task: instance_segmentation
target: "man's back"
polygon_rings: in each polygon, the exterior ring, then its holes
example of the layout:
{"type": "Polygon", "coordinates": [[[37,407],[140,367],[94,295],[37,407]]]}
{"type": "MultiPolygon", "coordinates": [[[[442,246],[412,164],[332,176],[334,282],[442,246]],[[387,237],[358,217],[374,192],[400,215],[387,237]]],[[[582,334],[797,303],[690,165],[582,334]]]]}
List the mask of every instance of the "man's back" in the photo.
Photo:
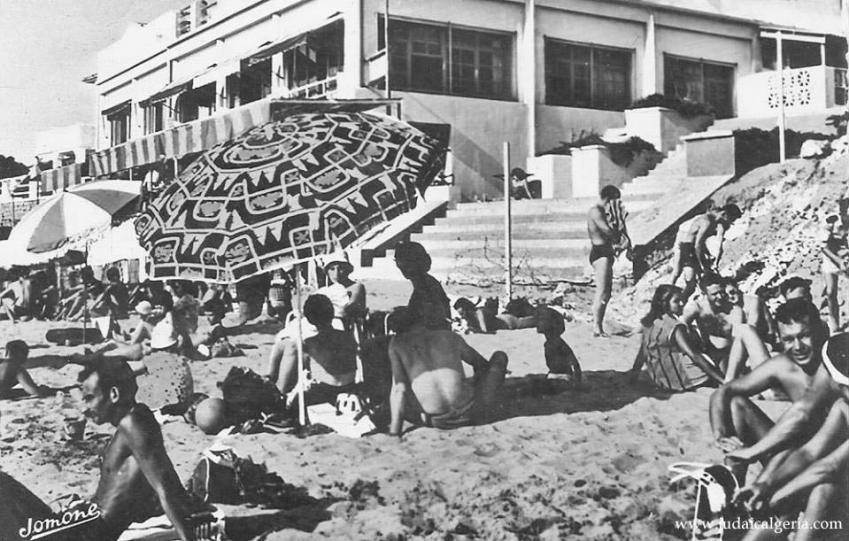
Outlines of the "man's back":
{"type": "Polygon", "coordinates": [[[592,244],[595,245],[601,245],[610,244],[611,240],[607,238],[602,229],[599,222],[603,222],[606,226],[606,218],[603,206],[598,204],[590,208],[587,221],[588,234],[592,244]]]}
{"type": "Polygon", "coordinates": [[[93,501],[100,507],[103,519],[108,525],[110,531],[119,535],[133,522],[142,521],[158,513],[158,500],[155,492],[146,479],[131,449],[129,438],[141,438],[145,447],[156,449],[157,454],[165,455],[161,430],[150,410],[144,404],[136,404],[121,421],[112,439],[103,454],[100,477],[93,501]]]}
{"type": "Polygon", "coordinates": [[[436,330],[417,329],[395,336],[390,343],[390,349],[400,360],[411,386],[413,392],[426,413],[440,413],[463,403],[473,393],[473,389],[465,381],[465,375],[462,364],[463,343],[461,338],[448,330],[436,330]]]}
{"type": "Polygon", "coordinates": [[[304,352],[319,366],[312,368],[313,376],[319,381],[333,385],[343,385],[349,383],[348,379],[356,372],[356,361],[357,345],[349,333],[335,329],[321,329],[317,335],[304,340],[304,352]]]}

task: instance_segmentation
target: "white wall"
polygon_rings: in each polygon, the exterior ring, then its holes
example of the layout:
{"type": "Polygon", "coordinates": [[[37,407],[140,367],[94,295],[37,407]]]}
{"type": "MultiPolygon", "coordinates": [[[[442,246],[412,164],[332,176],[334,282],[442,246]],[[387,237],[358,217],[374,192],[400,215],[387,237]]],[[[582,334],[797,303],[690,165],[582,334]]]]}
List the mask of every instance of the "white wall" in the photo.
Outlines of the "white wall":
{"type": "Polygon", "coordinates": [[[406,120],[450,124],[452,128],[450,146],[453,153],[453,166],[456,184],[460,187],[462,198],[467,201],[476,195],[492,197],[500,196],[502,192],[502,181],[492,177],[502,173],[502,147],[504,140],[511,143],[511,167],[523,167],[528,153],[525,134],[526,105],[512,102],[416,93],[396,92],[397,96],[403,98],[402,116],[406,120]]]}

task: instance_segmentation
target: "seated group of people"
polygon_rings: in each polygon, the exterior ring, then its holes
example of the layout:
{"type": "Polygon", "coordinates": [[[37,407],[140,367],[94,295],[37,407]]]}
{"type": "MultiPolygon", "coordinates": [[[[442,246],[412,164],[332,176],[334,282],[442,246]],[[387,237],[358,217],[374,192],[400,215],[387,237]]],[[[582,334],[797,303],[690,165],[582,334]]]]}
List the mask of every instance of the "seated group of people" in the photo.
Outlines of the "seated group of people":
{"type": "MultiPolygon", "coordinates": [[[[849,460],[849,334],[829,335],[829,330],[812,301],[810,281],[794,275],[778,286],[784,303],[772,314],[759,297],[743,295],[733,280],[708,273],[701,279],[701,296],[687,301],[683,290],[667,283],[656,288],[648,314],[642,319],[642,343],[632,369],[632,378],[636,378],[645,364],[650,379],[661,389],[678,392],[706,386],[717,387],[710,399],[710,423],[718,445],[726,454],[726,462],[742,488],[734,498],[755,516],[775,516],[785,520],[795,519],[802,510],[807,522],[848,517],[849,491],[844,483],[849,460]],[[775,422],[753,403],[753,398],[771,398],[790,401],[790,406],[775,422]],[[764,468],[752,481],[746,478],[749,465],[759,460],[764,468]]],[[[770,539],[781,536],[770,530],[752,530],[746,539],[770,539]]],[[[824,532],[800,529],[795,539],[809,539],[824,532]]]]}

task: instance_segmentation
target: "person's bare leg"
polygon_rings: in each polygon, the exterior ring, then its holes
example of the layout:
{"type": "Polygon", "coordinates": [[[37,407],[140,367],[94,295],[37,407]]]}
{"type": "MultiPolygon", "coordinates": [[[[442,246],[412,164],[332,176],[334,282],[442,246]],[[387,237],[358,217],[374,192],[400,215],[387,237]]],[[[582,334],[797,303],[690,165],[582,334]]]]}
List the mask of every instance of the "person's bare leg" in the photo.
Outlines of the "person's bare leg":
{"type": "Polygon", "coordinates": [[[475,388],[475,395],[478,408],[486,415],[493,407],[498,405],[500,388],[502,387],[506,376],[508,360],[507,355],[501,351],[496,351],[491,356],[486,373],[481,376],[477,382],[475,388]]]}
{"type": "Polygon", "coordinates": [[[838,331],[839,327],[838,283],[838,273],[823,273],[823,276],[826,288],[826,299],[828,304],[829,320],[828,324],[831,332],[834,333],[838,331]]]}
{"type": "Polygon", "coordinates": [[[297,346],[294,340],[284,339],[282,342],[282,352],[279,365],[280,371],[278,386],[281,393],[285,394],[291,391],[297,383],[298,375],[298,363],[297,346]]]}
{"type": "Polygon", "coordinates": [[[690,266],[684,266],[682,272],[682,274],[685,282],[683,290],[683,299],[686,301],[692,295],[695,290],[696,286],[696,273],[694,268],[690,266]]]}
{"type": "Polygon", "coordinates": [[[754,327],[746,324],[735,325],[733,332],[734,338],[729,354],[727,368],[725,374],[725,382],[728,382],[738,377],[745,366],[747,358],[751,360],[750,365],[754,367],[760,364],[769,358],[769,353],[756,331],[754,327]]]}
{"type": "Polygon", "coordinates": [[[594,323],[593,332],[594,336],[606,336],[603,329],[603,321],[607,304],[611,296],[613,259],[610,257],[602,257],[595,260],[592,264],[594,270],[596,291],[592,307],[594,323]]]}
{"type": "Polygon", "coordinates": [[[280,340],[276,340],[270,352],[265,376],[276,384],[279,378],[281,361],[283,357],[286,346],[287,339],[280,340]]]}
{"type": "MultiPolygon", "coordinates": [[[[754,405],[750,399],[736,395],[731,402],[731,416],[735,436],[741,440],[746,446],[751,446],[762,438],[772,427],[774,423],[761,409],[754,405]]],[[[735,462],[726,459],[726,464],[738,480],[741,486],[745,485],[748,464],[735,462]]]]}

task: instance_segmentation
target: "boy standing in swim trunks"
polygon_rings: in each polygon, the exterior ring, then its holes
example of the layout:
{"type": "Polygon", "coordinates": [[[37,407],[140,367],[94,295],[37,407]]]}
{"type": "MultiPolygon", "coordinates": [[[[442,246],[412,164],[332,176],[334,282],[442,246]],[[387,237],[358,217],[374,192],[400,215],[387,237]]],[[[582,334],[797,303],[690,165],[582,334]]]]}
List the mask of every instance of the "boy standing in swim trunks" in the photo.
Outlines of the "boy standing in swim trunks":
{"type": "Polygon", "coordinates": [[[849,197],[842,197],[839,202],[839,214],[827,217],[822,232],[823,247],[822,248],[823,260],[821,268],[826,288],[826,296],[828,304],[829,314],[828,324],[831,332],[838,332],[840,328],[839,317],[838,290],[838,278],[841,273],[849,273],[849,262],[845,259],[849,252],[849,244],[846,243],[849,236],[849,197]]]}
{"type": "Polygon", "coordinates": [[[628,246],[621,246],[622,239],[619,231],[624,229],[624,223],[619,230],[613,228],[607,219],[606,206],[611,202],[622,197],[619,189],[609,184],[601,190],[599,203],[590,208],[587,221],[588,233],[591,243],[591,250],[589,256],[589,261],[594,271],[596,291],[592,307],[594,323],[593,336],[607,336],[603,328],[603,323],[606,307],[611,295],[613,264],[615,257],[616,251],[629,248],[628,246]]]}
{"type": "Polygon", "coordinates": [[[683,223],[676,241],[678,248],[678,256],[676,268],[671,283],[675,284],[680,276],[684,276],[685,284],[683,291],[686,300],[695,290],[697,277],[705,272],[715,271],[722,254],[722,246],[725,232],[732,223],[742,215],[741,211],[736,204],[728,204],[720,208],[715,208],[693,219],[688,228],[683,223]],[[706,247],[706,240],[715,235],[719,237],[718,250],[714,261],[710,256],[706,247]]]}

